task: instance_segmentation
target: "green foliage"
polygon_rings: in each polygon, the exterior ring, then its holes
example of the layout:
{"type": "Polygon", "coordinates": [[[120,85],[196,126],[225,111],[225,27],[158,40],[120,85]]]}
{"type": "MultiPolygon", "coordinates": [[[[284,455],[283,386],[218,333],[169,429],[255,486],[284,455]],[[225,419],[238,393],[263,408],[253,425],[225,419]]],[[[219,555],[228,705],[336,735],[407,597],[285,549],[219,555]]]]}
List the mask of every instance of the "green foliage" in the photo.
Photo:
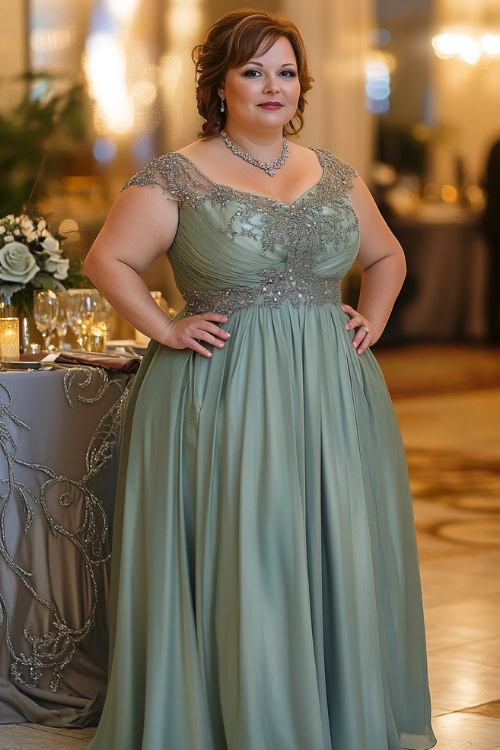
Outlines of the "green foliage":
{"type": "Polygon", "coordinates": [[[71,83],[62,91],[54,91],[54,83],[64,79],[47,72],[35,73],[28,71],[14,78],[1,79],[0,83],[17,81],[24,92],[20,101],[12,110],[0,113],[0,171],[2,178],[0,185],[0,217],[11,213],[18,214],[27,203],[45,155],[45,161],[36,188],[34,199],[38,200],[47,195],[47,181],[65,173],[65,165],[75,149],[75,145],[88,137],[85,91],[83,85],[71,83]]]}

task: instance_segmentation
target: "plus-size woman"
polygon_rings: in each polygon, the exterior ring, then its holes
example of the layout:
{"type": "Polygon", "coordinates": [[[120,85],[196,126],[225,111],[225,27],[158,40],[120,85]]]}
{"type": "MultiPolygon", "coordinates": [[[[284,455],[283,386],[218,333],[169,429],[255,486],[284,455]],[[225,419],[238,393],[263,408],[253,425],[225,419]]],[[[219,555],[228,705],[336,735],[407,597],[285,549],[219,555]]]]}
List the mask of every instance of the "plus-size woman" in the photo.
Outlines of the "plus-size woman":
{"type": "Polygon", "coordinates": [[[369,347],[380,337],[405,276],[405,258],[358,173],[325,148],[305,148],[286,138],[300,131],[310,78],[300,33],[286,17],[245,9],[224,16],[208,30],[204,43],[196,47],[198,109],[204,121],[198,140],[155,159],[127,182],[90,252],[85,267],[97,287],[132,324],[152,339],[134,383],[123,431],[113,537],[110,600],[109,692],[91,750],[424,750],[437,744],[431,727],[424,624],[413,512],[401,435],[382,373],[369,347]],[[139,274],[166,250],[186,305],[173,321],[153,302],[139,274]],[[363,272],[358,310],[341,303],[340,281],[357,258],[363,272]]]}

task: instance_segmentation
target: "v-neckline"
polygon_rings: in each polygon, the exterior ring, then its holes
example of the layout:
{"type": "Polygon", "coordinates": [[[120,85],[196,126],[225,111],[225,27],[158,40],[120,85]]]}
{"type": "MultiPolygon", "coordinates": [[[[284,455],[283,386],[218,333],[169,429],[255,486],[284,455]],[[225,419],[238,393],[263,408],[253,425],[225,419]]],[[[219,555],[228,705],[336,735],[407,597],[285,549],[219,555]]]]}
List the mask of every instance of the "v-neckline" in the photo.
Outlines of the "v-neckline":
{"type": "Polygon", "coordinates": [[[307,147],[311,150],[315,152],[322,169],[322,175],[314,184],[295,199],[291,204],[259,193],[241,190],[227,184],[216,182],[202,171],[195,163],[195,162],[184,154],[177,151],[170,152],[183,158],[191,164],[199,174],[207,180],[211,185],[228,190],[241,195],[250,195],[290,208],[294,207],[297,202],[322,183],[325,178],[326,174],[325,166],[320,157],[315,147],[307,147]]]}

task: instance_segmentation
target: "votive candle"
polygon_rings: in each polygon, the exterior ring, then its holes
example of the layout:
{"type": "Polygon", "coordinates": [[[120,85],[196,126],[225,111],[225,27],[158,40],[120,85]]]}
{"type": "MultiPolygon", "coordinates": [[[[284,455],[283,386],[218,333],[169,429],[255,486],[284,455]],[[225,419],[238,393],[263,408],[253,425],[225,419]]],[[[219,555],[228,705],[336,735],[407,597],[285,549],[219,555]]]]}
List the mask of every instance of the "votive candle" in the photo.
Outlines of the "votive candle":
{"type": "Polygon", "coordinates": [[[19,340],[19,319],[15,317],[5,317],[0,319],[0,360],[7,361],[12,361],[19,360],[20,356],[19,340]]]}

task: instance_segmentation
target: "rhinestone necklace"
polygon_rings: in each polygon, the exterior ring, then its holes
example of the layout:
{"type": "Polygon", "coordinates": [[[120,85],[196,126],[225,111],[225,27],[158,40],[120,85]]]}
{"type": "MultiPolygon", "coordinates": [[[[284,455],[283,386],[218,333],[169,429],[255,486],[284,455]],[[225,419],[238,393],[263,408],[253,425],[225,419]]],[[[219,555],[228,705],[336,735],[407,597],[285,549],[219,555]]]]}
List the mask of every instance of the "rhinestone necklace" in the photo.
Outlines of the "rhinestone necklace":
{"type": "Polygon", "coordinates": [[[233,143],[224,129],[221,129],[220,134],[226,144],[235,155],[239,156],[249,163],[262,169],[270,176],[274,176],[276,173],[276,169],[283,166],[288,156],[288,142],[284,136],[283,139],[283,145],[281,154],[274,162],[266,162],[259,160],[247,153],[242,151],[233,143]]]}

